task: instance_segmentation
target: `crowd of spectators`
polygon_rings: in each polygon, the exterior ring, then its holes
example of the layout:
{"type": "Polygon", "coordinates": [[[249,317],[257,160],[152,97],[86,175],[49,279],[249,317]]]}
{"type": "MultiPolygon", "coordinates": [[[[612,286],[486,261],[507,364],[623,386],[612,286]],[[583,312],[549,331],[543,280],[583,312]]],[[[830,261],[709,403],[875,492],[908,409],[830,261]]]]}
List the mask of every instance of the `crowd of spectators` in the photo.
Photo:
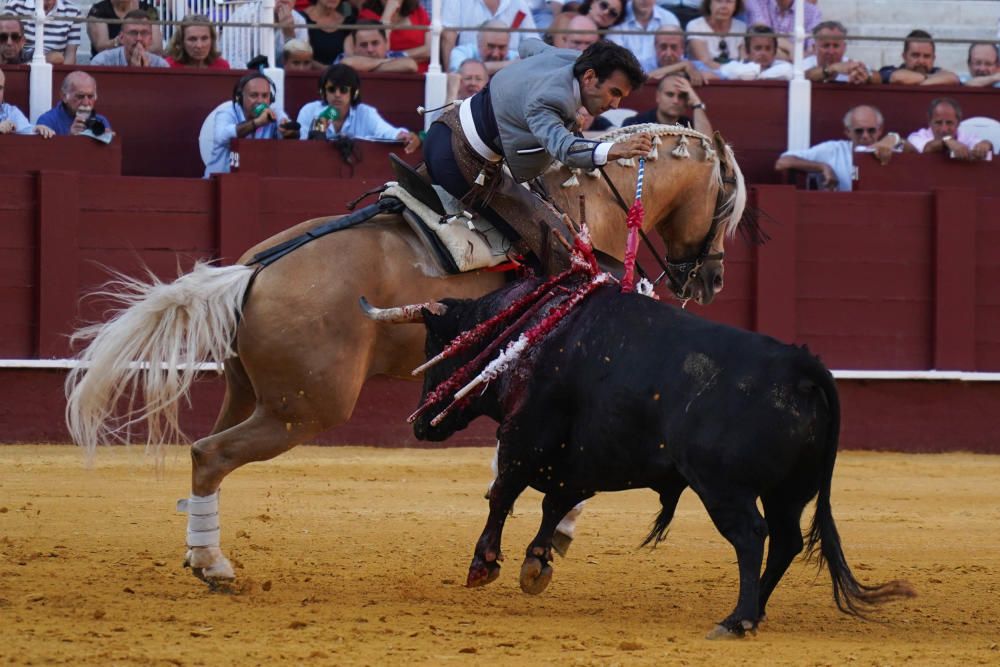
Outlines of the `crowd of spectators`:
{"type": "MultiPolygon", "coordinates": [[[[716,79],[792,79],[793,0],[442,0],[441,63],[449,75],[448,100],[467,98],[487,85],[491,76],[518,58],[519,40],[540,34],[552,45],[581,51],[602,38],[631,49],[657,88],[655,108],[641,111],[628,122],[682,123],[708,133],[712,126],[696,88],[716,79]]],[[[284,132],[282,123],[292,121],[279,109],[273,109],[265,122],[250,112],[260,104],[249,104],[271,87],[257,76],[240,83],[241,95],[219,117],[217,136],[330,138],[348,136],[409,142],[417,135],[386,123],[374,108],[360,102],[360,72],[426,72],[430,56],[429,12],[421,0],[276,0],[272,18],[260,16],[262,0],[250,0],[231,13],[230,23],[273,22],[278,64],[289,70],[321,73],[319,98],[299,111],[296,132],[284,132]]],[[[86,24],[73,0],[46,0],[45,59],[54,63],[75,64],[83,24],[91,43],[91,64],[100,66],[241,69],[260,57],[259,31],[245,26],[222,24],[221,33],[208,15],[186,15],[165,45],[156,7],[145,0],[102,0],[91,7],[86,24]]],[[[934,38],[926,30],[912,30],[903,41],[900,63],[878,69],[848,55],[849,31],[840,21],[825,19],[817,2],[806,3],[805,25],[811,36],[805,46],[804,75],[813,82],[852,85],[955,85],[1000,87],[1000,49],[995,41],[979,41],[968,46],[967,72],[959,74],[937,66],[934,38]]],[[[848,110],[843,122],[847,140],[827,141],[805,151],[784,153],[775,165],[778,170],[798,169],[815,174],[821,188],[850,189],[845,167],[854,151],[869,151],[885,163],[893,151],[944,152],[957,159],[989,159],[989,143],[957,130],[962,113],[956,100],[939,97],[928,112],[928,125],[902,139],[895,132],[884,136],[880,111],[866,104],[848,110]]],[[[96,80],[76,71],[64,81],[61,102],[33,126],[11,105],[0,105],[0,132],[75,134],[82,132],[96,102],[96,80]]],[[[0,65],[28,63],[35,49],[34,24],[14,17],[34,13],[34,0],[7,0],[0,22],[0,65]]],[[[608,128],[607,119],[590,117],[581,110],[580,128],[592,131],[608,128]]],[[[208,171],[219,171],[227,160],[221,152],[208,171]]]]}

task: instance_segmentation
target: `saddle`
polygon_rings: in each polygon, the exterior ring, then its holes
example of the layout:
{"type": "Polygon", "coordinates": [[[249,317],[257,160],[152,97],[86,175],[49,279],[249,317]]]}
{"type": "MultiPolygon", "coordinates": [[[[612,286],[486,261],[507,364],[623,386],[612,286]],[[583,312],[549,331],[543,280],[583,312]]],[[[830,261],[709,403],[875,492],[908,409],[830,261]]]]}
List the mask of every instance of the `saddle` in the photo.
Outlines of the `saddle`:
{"type": "Polygon", "coordinates": [[[386,184],[381,196],[382,200],[392,198],[400,200],[404,206],[400,214],[446,272],[452,274],[492,267],[508,262],[511,243],[504,234],[487,221],[463,209],[458,201],[442,189],[431,184],[423,164],[415,169],[394,154],[390,154],[390,162],[397,180],[386,184]]]}

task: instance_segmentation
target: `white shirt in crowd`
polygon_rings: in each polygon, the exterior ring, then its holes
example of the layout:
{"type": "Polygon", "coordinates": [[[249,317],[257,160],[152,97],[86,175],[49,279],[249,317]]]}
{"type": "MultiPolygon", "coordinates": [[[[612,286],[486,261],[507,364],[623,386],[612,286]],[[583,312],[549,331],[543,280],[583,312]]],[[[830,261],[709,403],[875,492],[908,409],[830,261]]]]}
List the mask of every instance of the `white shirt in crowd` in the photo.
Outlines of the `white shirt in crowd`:
{"type": "MultiPolygon", "coordinates": [[[[249,60],[261,53],[259,31],[252,28],[227,27],[223,25],[219,38],[219,48],[222,55],[235,69],[243,68],[249,60]]],[[[235,23],[253,23],[264,4],[259,0],[240,5],[229,17],[229,21],[235,23]]],[[[308,31],[306,19],[298,11],[292,11],[294,25],[294,38],[308,43],[308,31]]],[[[281,29],[275,29],[275,52],[279,58],[286,40],[281,29]]],[[[263,23],[273,23],[275,18],[261,16],[259,20],[263,23]]]]}
{"type": "MultiPolygon", "coordinates": [[[[55,6],[47,14],[44,33],[44,53],[65,51],[68,45],[80,45],[82,23],[59,19],[78,19],[82,17],[80,9],[74,4],[68,0],[56,0],[55,6]]],[[[0,13],[19,15],[35,15],[35,0],[8,0],[0,13]]],[[[35,26],[33,21],[22,21],[25,38],[24,52],[28,58],[33,54],[35,45],[35,26]]]]}
{"type": "MultiPolygon", "coordinates": [[[[519,28],[532,29],[536,28],[531,9],[525,0],[500,0],[497,13],[491,13],[481,0],[442,0],[441,21],[445,28],[450,26],[461,27],[478,26],[489,20],[499,20],[512,27],[516,21],[520,21],[519,28]]],[[[477,31],[471,30],[460,31],[456,45],[476,44],[477,31]]],[[[527,34],[532,37],[538,36],[528,33],[512,32],[509,47],[516,54],[521,36],[527,34]]]]}
{"type": "Polygon", "coordinates": [[[642,62],[656,57],[654,40],[656,32],[664,26],[680,26],[680,22],[674,14],[658,6],[653,6],[653,14],[647,26],[643,27],[635,18],[632,3],[628,3],[625,20],[612,30],[639,31],[645,31],[646,34],[630,34],[624,35],[611,32],[608,36],[609,40],[628,49],[642,62]]]}
{"type": "MultiPolygon", "coordinates": [[[[365,140],[376,140],[389,141],[398,140],[400,133],[407,130],[392,125],[383,119],[375,108],[361,102],[356,106],[352,107],[339,132],[335,132],[332,122],[327,129],[327,139],[340,135],[365,140]]],[[[307,139],[316,119],[326,104],[318,99],[303,106],[298,115],[297,121],[300,125],[300,139],[307,139]]]]}

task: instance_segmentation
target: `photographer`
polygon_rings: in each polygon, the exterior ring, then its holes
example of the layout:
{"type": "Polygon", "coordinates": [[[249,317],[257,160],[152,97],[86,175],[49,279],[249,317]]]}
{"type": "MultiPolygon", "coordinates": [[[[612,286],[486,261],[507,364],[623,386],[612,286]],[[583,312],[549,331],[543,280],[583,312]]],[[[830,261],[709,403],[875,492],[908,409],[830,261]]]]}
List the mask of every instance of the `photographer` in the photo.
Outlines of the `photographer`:
{"type": "Polygon", "coordinates": [[[61,89],[62,101],[38,118],[37,125],[50,128],[55,134],[60,136],[77,135],[87,130],[98,136],[111,131],[111,125],[107,118],[94,111],[98,98],[96,80],[86,72],[75,71],[68,74],[62,82],[61,89]]]}
{"type": "Polygon", "coordinates": [[[205,178],[214,173],[228,173],[230,169],[230,141],[235,138],[258,139],[297,139],[299,134],[298,125],[290,121],[284,111],[274,103],[274,83],[261,72],[253,72],[241,78],[234,88],[232,101],[222,104],[212,112],[209,119],[213,125],[212,136],[211,159],[206,162],[205,178]]]}

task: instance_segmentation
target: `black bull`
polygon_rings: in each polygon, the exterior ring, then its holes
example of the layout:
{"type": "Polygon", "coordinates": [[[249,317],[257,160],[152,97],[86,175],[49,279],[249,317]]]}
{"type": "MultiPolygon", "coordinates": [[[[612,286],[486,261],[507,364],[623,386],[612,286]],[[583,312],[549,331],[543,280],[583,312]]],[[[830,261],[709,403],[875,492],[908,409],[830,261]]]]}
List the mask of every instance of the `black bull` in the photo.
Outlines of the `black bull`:
{"type": "MultiPolygon", "coordinates": [[[[662,509],[645,543],[663,540],[682,490],[690,486],[698,495],[720,533],[735,547],[741,581],[736,607],[713,633],[741,635],[764,619],[766,602],[794,558],[804,549],[800,521],[805,505],[818,495],[807,547],[829,567],[837,607],[855,615],[866,605],[913,593],[908,583],[896,581],[873,587],[857,582],[845,559],[830,507],[831,482],[838,444],[840,409],[834,378],[809,351],[757,334],[707,321],[675,307],[608,286],[591,295],[517,365],[436,426],[429,424],[445,403],[419,416],[414,427],[418,439],[443,440],[483,413],[498,421],[498,477],[491,491],[489,519],[476,547],[468,584],[485,584],[498,576],[501,530],[513,502],[528,485],[544,493],[542,523],[528,549],[520,580],[526,592],[541,592],[551,576],[552,536],[559,521],[573,506],[597,492],[649,487],[659,493],[662,509]],[[766,566],[760,575],[766,536],[770,538],[766,566]]],[[[444,315],[424,311],[429,359],[456,336],[495,314],[537,283],[516,284],[476,300],[447,300],[444,315]]],[[[478,352],[474,350],[430,368],[425,379],[424,396],[478,352]]]]}

